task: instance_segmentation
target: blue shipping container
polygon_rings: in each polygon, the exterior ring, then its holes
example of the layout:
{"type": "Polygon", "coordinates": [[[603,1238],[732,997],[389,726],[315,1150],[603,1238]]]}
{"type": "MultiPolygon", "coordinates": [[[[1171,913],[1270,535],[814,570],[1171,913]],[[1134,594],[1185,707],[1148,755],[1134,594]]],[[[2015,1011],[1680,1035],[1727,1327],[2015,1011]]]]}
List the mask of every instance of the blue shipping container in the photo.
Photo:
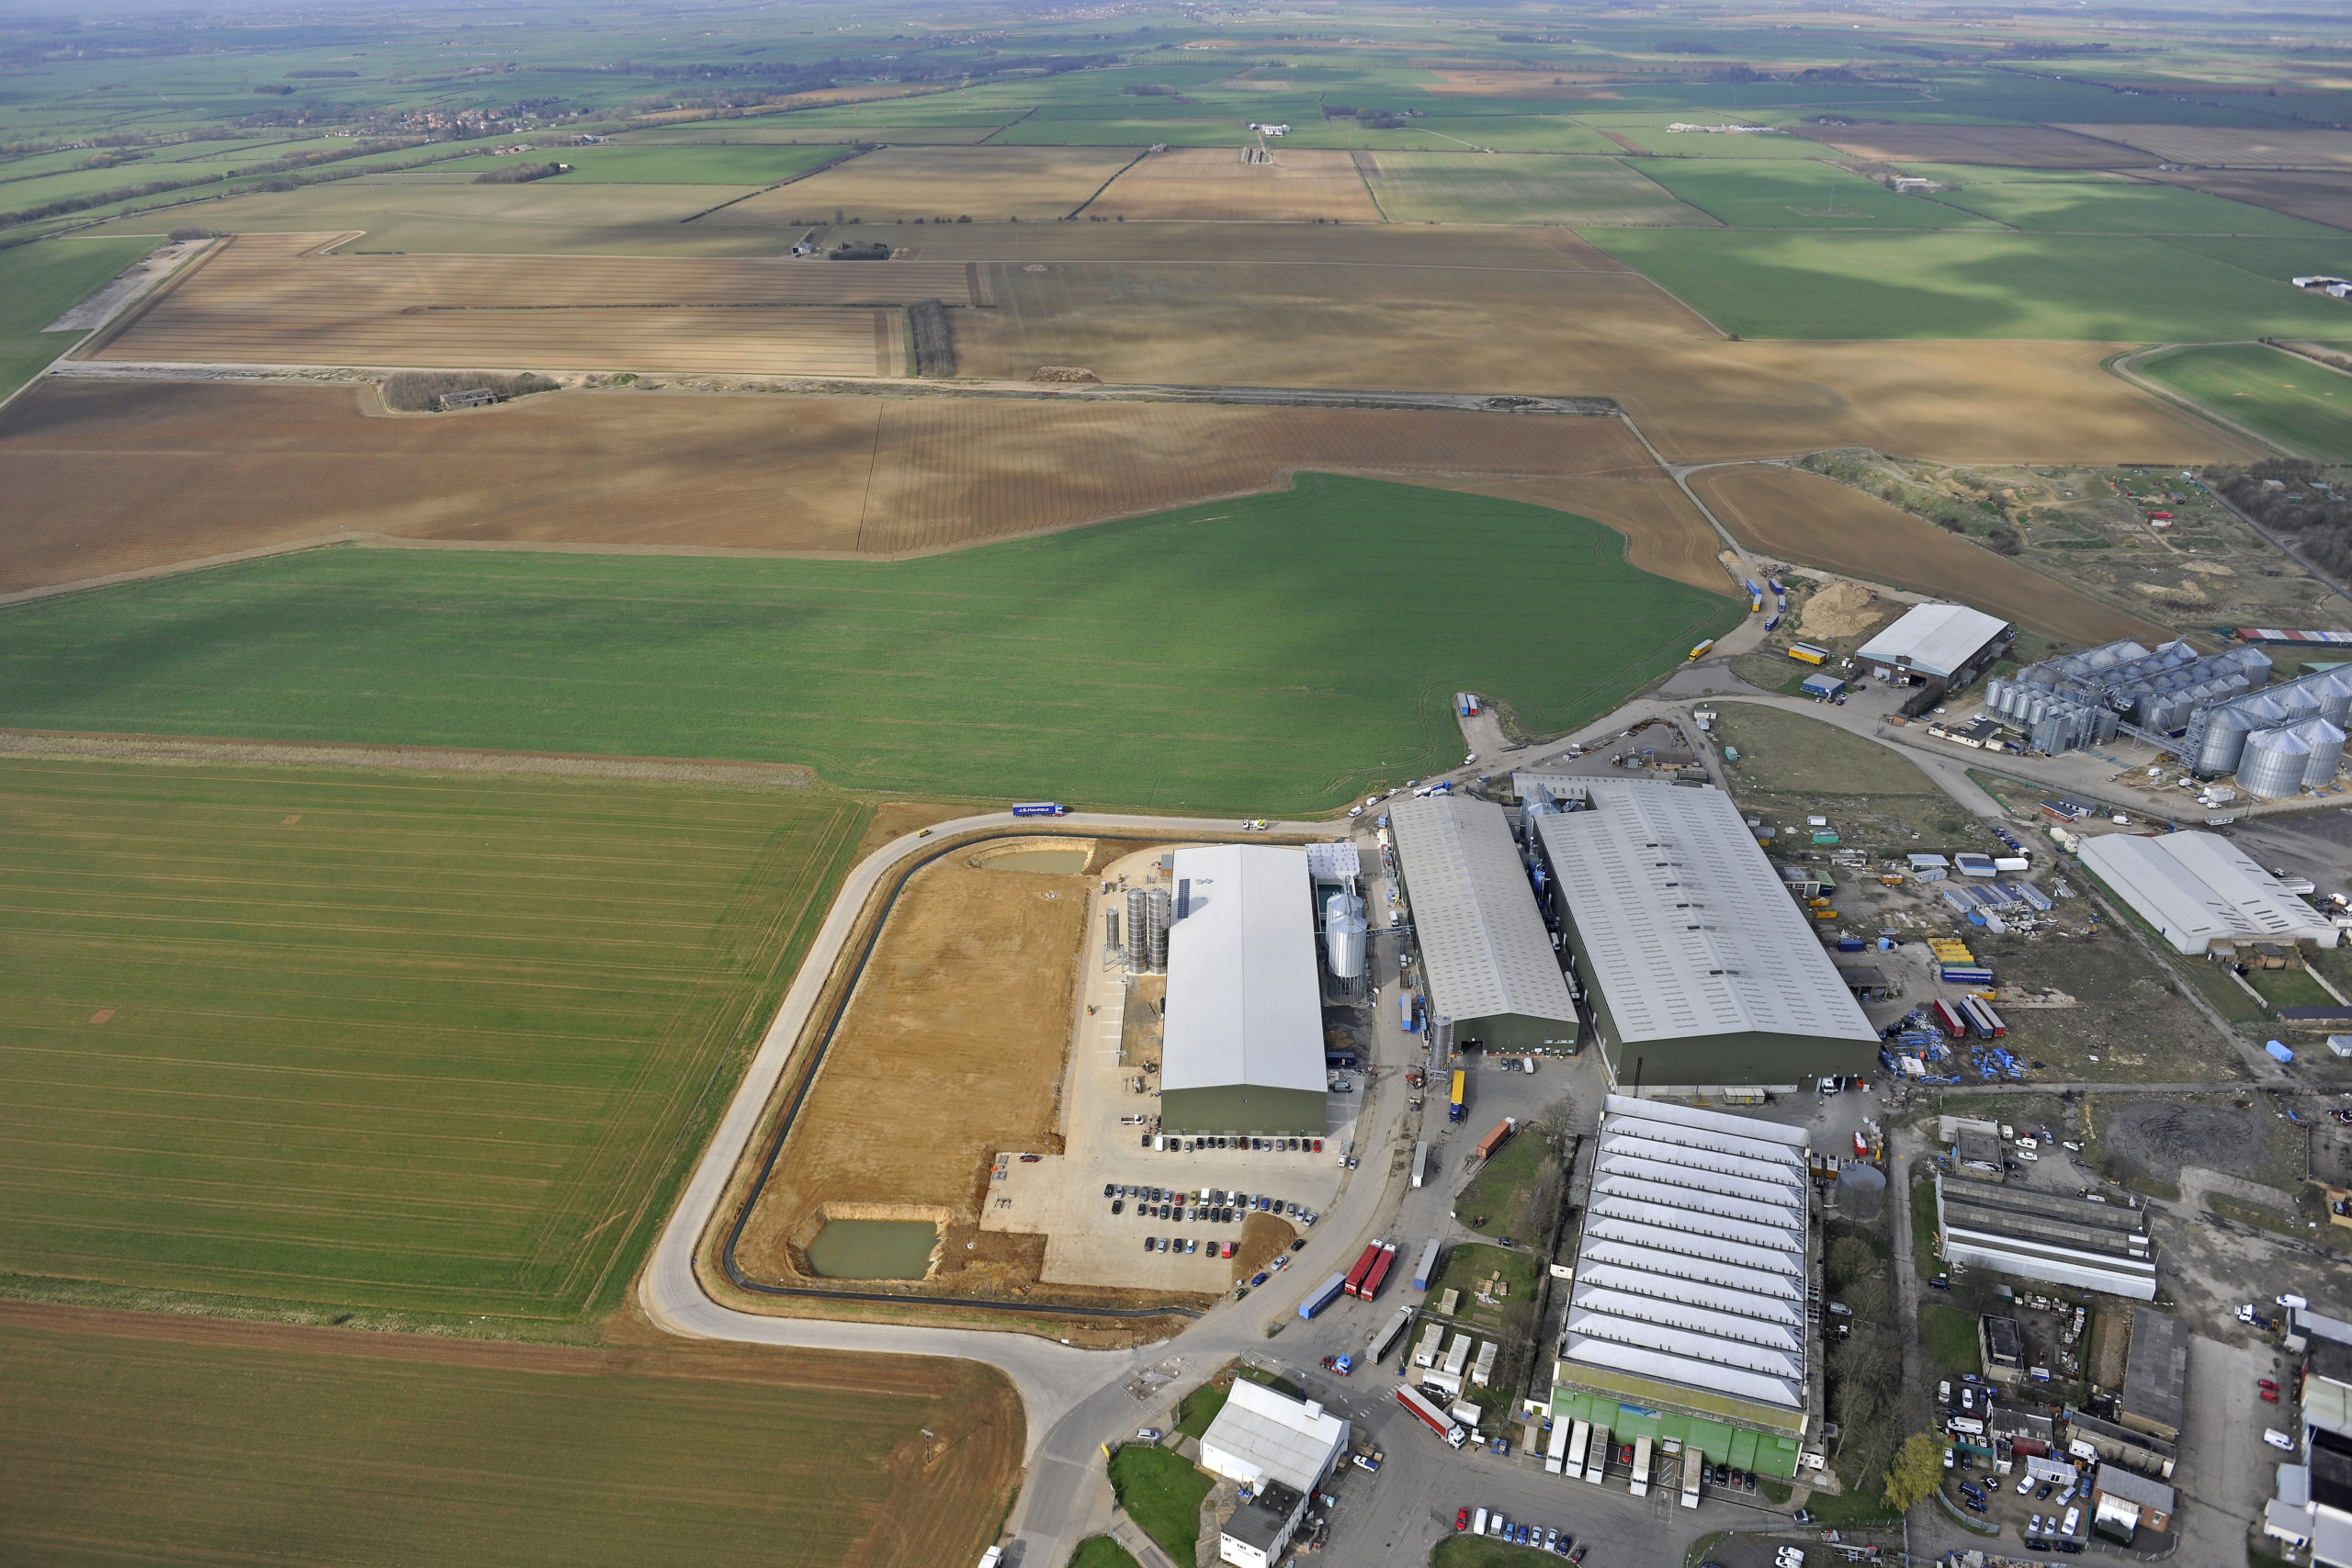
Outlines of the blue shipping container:
{"type": "Polygon", "coordinates": [[[1298,1315],[1303,1319],[1312,1319],[1340,1296],[1345,1284],[1345,1274],[1333,1274],[1298,1306],[1298,1315]]]}

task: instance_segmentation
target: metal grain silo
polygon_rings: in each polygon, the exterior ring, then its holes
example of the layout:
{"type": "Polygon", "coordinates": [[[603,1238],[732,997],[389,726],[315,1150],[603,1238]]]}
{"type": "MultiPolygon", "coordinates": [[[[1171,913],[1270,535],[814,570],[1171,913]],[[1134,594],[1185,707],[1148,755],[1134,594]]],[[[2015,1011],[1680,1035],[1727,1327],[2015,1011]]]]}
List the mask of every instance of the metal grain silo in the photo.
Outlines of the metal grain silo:
{"type": "Polygon", "coordinates": [[[1146,931],[1149,972],[1156,974],[1165,973],[1167,966],[1168,935],[1170,919],[1171,900],[1168,890],[1161,886],[1154,886],[1147,890],[1146,906],[1146,931]]]}
{"type": "Polygon", "coordinates": [[[2345,729],[2328,719],[2319,717],[2300,728],[2311,750],[2301,783],[2303,789],[2322,789],[2333,782],[2341,762],[2346,737],[2345,729]]]}
{"type": "Polygon", "coordinates": [[[1327,900],[1325,929],[1328,966],[1332,976],[1350,989],[1364,976],[1369,925],[1363,914],[1363,900],[1342,892],[1327,900]]]}
{"type": "Polygon", "coordinates": [[[1129,974],[1143,974],[1149,966],[1147,889],[1137,886],[1128,888],[1126,899],[1126,969],[1129,974]]]}
{"type": "Polygon", "coordinates": [[[2235,779],[2237,785],[2251,795],[2268,799],[2285,798],[2299,793],[2311,761],[2312,747],[2300,732],[2301,726],[2290,726],[2253,731],[2246,736],[2235,779]]]}

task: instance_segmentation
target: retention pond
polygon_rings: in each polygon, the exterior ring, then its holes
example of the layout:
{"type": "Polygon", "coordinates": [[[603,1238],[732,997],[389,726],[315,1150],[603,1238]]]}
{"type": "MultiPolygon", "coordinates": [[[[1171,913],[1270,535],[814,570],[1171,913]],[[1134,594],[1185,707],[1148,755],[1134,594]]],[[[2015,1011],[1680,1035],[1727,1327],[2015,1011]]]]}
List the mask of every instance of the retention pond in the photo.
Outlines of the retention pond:
{"type": "Polygon", "coordinates": [[[810,1269],[815,1274],[828,1278],[857,1280],[918,1280],[925,1277],[939,1235],[936,1224],[926,1221],[869,1220],[831,1220],[807,1247],[810,1269]]]}

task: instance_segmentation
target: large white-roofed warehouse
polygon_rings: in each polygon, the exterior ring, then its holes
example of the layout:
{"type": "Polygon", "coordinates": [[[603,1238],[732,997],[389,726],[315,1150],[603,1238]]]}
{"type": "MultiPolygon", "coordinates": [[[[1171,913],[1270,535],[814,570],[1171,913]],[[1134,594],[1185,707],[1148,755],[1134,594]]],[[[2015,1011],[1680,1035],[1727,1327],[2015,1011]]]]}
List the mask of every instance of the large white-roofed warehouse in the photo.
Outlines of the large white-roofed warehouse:
{"type": "Polygon", "coordinates": [[[1604,1105],[1554,1381],[1552,1417],[1606,1427],[1615,1442],[1671,1438],[1713,1461],[1781,1478],[1795,1474],[1820,1404],[1808,1300],[1815,1266],[1805,1134],[1799,1127],[1612,1094],[1604,1105]]]}
{"type": "Polygon", "coordinates": [[[1792,1090],[1821,1076],[1868,1073],[1877,1065],[1878,1035],[1728,796],[1718,790],[1654,781],[1579,780],[1585,808],[1533,818],[1552,901],[1613,1083],[1645,1092],[1705,1093],[1792,1090]]]}
{"type": "Polygon", "coordinates": [[[1323,1135],[1328,1130],[1323,1027],[1308,859],[1303,849],[1261,845],[1221,845],[1178,850],[1173,856],[1174,897],[1168,940],[1167,991],[1161,1060],[1161,1124],[1165,1131],[1182,1134],[1323,1135]]]}
{"type": "Polygon", "coordinates": [[[1954,690],[1963,686],[2007,651],[2015,634],[2007,623],[1962,604],[1931,603],[1917,605],[1865,643],[1854,657],[1857,669],[1891,682],[1939,681],[1954,690]]]}
{"type": "Polygon", "coordinates": [[[1435,796],[1396,803],[1389,809],[1400,876],[1410,908],[1431,1018],[1447,1020],[1453,1046],[1478,1043],[1490,1053],[1573,1048],[1580,1025],[1550,933],[1500,805],[1465,798],[1435,796]]]}

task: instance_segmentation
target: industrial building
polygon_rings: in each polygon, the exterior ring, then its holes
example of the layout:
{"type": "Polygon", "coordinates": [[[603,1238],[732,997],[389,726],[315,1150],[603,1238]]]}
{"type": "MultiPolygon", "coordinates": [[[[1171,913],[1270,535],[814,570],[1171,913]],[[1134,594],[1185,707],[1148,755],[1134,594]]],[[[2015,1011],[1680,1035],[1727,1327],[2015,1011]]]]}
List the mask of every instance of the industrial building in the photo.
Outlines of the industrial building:
{"type": "Polygon", "coordinates": [[[2146,1306],[2132,1309],[2124,1385],[2117,1411],[2120,1423],[2171,1445],[2178,1443],[2185,1416],[2188,1337],[2187,1326],[2181,1320],[2146,1306]]]}
{"type": "Polygon", "coordinates": [[[1160,1078],[1162,1128],[1182,1134],[1321,1135],[1328,1130],[1321,999],[1317,969],[1315,924],[1307,858],[1302,849],[1262,845],[1220,845],[1179,850],[1172,855],[1172,907],[1165,938],[1167,985],[1160,1078]]]}
{"type": "Polygon", "coordinates": [[[1787,1479],[1806,1463],[1803,1445],[1819,1407],[1808,1306],[1815,1273],[1806,1134],[1800,1127],[1611,1094],[1604,1107],[1554,1382],[1551,1416],[1608,1430],[1610,1440],[1677,1439],[1684,1446],[1686,1466],[1706,1461],[1787,1479]]]}
{"type": "Polygon", "coordinates": [[[2089,1521],[2093,1534],[2128,1548],[2133,1545],[2136,1532],[2143,1529],[2158,1533],[2168,1532],[2177,1505],[2177,1491],[2167,1483],[2114,1464],[2100,1464],[2090,1487],[2093,1507],[2089,1521]]]}
{"type": "Polygon", "coordinates": [[[1962,604],[1924,604],[1916,606],[1868,641],[1855,655],[1855,667],[1864,674],[1899,684],[1938,681],[1953,689],[1962,687],[2006,653],[2015,634],[2008,624],[1962,604]]]}
{"type": "Polygon", "coordinates": [[[1236,1377],[1228,1398],[1200,1440],[1199,1463],[1203,1470],[1238,1483],[1251,1495],[1221,1528],[1220,1559],[1243,1568],[1261,1568],[1280,1559],[1303,1518],[1306,1503],[1347,1450],[1351,1425],[1315,1402],[1294,1399],[1249,1379],[1236,1377]]]}
{"type": "Polygon", "coordinates": [[[2200,708],[2263,688],[2269,681],[2273,661],[2260,649],[2243,646],[2216,656],[2203,656],[2184,640],[2167,642],[2152,650],[2135,640],[2125,639],[2040,661],[2008,679],[1996,677],[1986,682],[1985,707],[2027,733],[2030,749],[2052,756],[2111,739],[2122,726],[2165,735],[2182,729],[2200,708]]]}
{"type": "Polygon", "coordinates": [[[2290,1307],[2286,1347],[2307,1352],[2291,1407],[2301,1416],[2296,1437],[2296,1461],[2278,1466],[2276,1495],[2266,1506],[2265,1531],[2299,1548],[2309,1548],[2313,1567],[2352,1568],[2352,1324],[2301,1308],[2290,1307]]]}
{"type": "Polygon", "coordinates": [[[1823,1076],[1869,1073],[1877,1066],[1878,1036],[1729,797],[1715,788],[1648,781],[1582,780],[1584,808],[1535,817],[1532,824],[1545,886],[1611,1080],[1636,1092],[1699,1093],[1789,1091],[1823,1076]]]}
{"type": "Polygon", "coordinates": [[[2156,1288],[2156,1267],[2143,1212],[2120,1203],[2097,1203],[2084,1198],[1967,1181],[1947,1181],[1940,1173],[1936,1178],[1939,1253],[1949,1264],[1980,1268],[2009,1277],[2060,1284],[2141,1301],[2154,1300],[2156,1288]]]}
{"type": "Polygon", "coordinates": [[[2114,834],[2084,838],[2079,848],[2080,860],[2182,954],[2203,954],[2214,941],[2336,945],[2338,933],[2333,923],[2225,839],[2211,833],[2187,830],[2156,837],[2114,834]]]}
{"type": "Polygon", "coordinates": [[[1400,877],[1410,909],[1431,1017],[1450,1027],[1452,1046],[1479,1045],[1490,1053],[1573,1049],[1579,1036],[1578,1015],[1502,806],[1464,797],[1433,796],[1394,803],[1389,812],[1400,877]]]}

